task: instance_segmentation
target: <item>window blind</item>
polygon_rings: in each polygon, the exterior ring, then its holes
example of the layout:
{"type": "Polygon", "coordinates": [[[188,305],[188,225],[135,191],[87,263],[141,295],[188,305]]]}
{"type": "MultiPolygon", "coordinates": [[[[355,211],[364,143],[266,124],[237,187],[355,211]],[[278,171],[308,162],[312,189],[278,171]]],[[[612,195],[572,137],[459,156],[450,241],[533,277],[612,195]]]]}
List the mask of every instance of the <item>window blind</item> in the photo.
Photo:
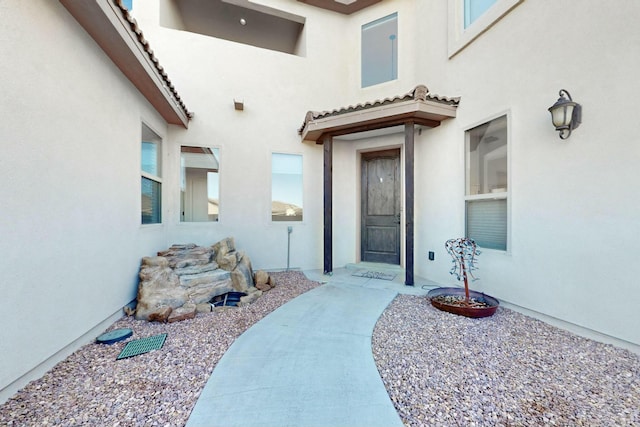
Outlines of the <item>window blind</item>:
{"type": "Polygon", "coordinates": [[[507,199],[491,199],[489,200],[475,200],[466,202],[466,219],[467,217],[466,231],[467,237],[474,239],[478,246],[485,248],[501,250],[506,250],[507,234],[507,199]]]}

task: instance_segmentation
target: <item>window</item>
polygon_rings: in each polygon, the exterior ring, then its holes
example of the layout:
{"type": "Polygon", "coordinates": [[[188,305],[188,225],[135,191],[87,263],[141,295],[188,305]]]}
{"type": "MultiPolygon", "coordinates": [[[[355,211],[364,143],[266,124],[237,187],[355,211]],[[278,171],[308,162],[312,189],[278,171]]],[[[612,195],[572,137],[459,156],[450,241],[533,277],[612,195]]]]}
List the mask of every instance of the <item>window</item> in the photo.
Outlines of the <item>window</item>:
{"type": "Polygon", "coordinates": [[[388,16],[369,23],[362,26],[361,44],[361,83],[362,87],[366,87],[385,82],[397,79],[398,69],[397,59],[398,57],[397,50],[398,46],[397,29],[397,13],[388,16]]]}
{"type": "Polygon", "coordinates": [[[152,224],[161,223],[161,188],[162,184],[161,173],[161,138],[143,123],[142,128],[141,157],[141,218],[142,224],[152,224]]]}
{"type": "Polygon", "coordinates": [[[182,146],[180,160],[181,180],[180,190],[181,222],[195,222],[218,221],[219,209],[219,148],[182,146]]]}
{"type": "Polygon", "coordinates": [[[453,57],[504,17],[525,0],[448,0],[448,48],[449,58],[453,57]]]}
{"type": "Polygon", "coordinates": [[[485,248],[507,250],[507,212],[508,180],[507,117],[503,116],[466,131],[466,236],[475,240],[478,245],[485,248]]]}
{"type": "Polygon", "coordinates": [[[302,155],[273,153],[272,156],[272,221],[302,221],[303,217],[303,189],[302,166],[302,155]]]}
{"type": "Polygon", "coordinates": [[[497,0],[464,0],[464,28],[466,28],[470,25],[480,16],[492,6],[497,0]]]}

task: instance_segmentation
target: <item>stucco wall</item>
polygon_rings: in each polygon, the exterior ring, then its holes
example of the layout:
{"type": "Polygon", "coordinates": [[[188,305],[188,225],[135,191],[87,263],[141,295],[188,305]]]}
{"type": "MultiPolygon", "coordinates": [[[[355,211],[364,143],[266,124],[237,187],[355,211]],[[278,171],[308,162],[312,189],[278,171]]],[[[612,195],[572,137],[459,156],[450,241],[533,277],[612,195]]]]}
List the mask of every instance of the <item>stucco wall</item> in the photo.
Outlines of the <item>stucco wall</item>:
{"type": "Polygon", "coordinates": [[[302,144],[297,132],[308,110],[329,108],[346,101],[341,52],[340,41],[344,36],[341,24],[346,18],[327,11],[291,2],[270,2],[269,6],[308,18],[305,31],[307,57],[301,57],[160,26],[157,1],[134,5],[134,13],[150,40],[154,40],[154,49],[195,116],[187,130],[177,129],[170,131],[170,157],[174,160],[168,167],[174,187],[167,189],[169,209],[167,223],[170,243],[187,242],[210,244],[225,236],[235,236],[237,247],[249,253],[255,268],[285,268],[287,264],[287,227],[292,226],[290,254],[290,268],[320,268],[322,264],[322,203],[322,147],[314,144],[302,144]],[[218,223],[180,223],[178,208],[179,145],[208,145],[220,148],[220,214],[218,223]],[[271,222],[271,157],[272,153],[289,153],[303,155],[304,211],[302,222],[271,222]],[[244,101],[244,111],[234,111],[234,100],[244,101]],[[324,31],[329,25],[336,31],[324,31]]]}
{"type": "MultiPolygon", "coordinates": [[[[235,236],[238,247],[249,253],[256,268],[284,268],[287,260],[287,225],[292,225],[290,267],[322,268],[322,146],[302,143],[296,131],[308,110],[326,110],[404,93],[422,82],[439,95],[462,97],[456,118],[416,134],[415,275],[450,285],[444,240],[464,234],[464,130],[505,113],[509,118],[510,239],[508,252],[484,251],[474,287],[527,309],[640,345],[637,309],[639,299],[634,243],[640,233],[639,206],[635,188],[640,147],[635,141],[634,106],[640,87],[635,75],[640,63],[640,33],[634,27],[640,6],[635,0],[607,1],[584,0],[578,9],[571,1],[522,2],[468,46],[449,59],[447,3],[403,0],[381,2],[349,17],[287,0],[264,1],[268,6],[305,17],[304,57],[266,50],[160,26],[160,0],[134,2],[134,14],[183,99],[195,115],[188,129],[168,127],[58,2],[10,0],[1,5],[1,79],[0,166],[4,179],[0,192],[4,208],[0,228],[3,271],[1,309],[11,324],[0,331],[0,336],[0,390],[114,314],[134,297],[139,258],[174,243],[210,244],[226,236],[235,236]],[[179,223],[179,172],[180,144],[220,147],[220,221],[216,223],[179,223]],[[398,11],[399,80],[360,89],[360,26],[398,11]],[[298,224],[270,222],[271,156],[273,152],[303,154],[304,221],[298,224]],[[140,123],[144,122],[163,137],[163,225],[140,226],[140,123]],[[559,88],[568,89],[584,109],[582,126],[566,141],[559,140],[546,109],[555,102],[559,88]],[[245,111],[233,110],[233,99],[244,101],[245,111]],[[427,251],[436,251],[436,261],[427,261],[427,251]]],[[[358,261],[359,151],[403,145],[402,133],[352,141],[337,140],[334,151],[334,268],[358,261]]]]}
{"type": "Polygon", "coordinates": [[[0,251],[3,255],[0,306],[4,321],[0,334],[0,390],[114,314],[135,297],[139,258],[163,247],[166,241],[164,226],[140,227],[140,137],[142,120],[164,137],[167,126],[59,2],[47,1],[16,1],[3,2],[0,13],[2,40],[0,47],[0,94],[0,156],[2,215],[0,222],[0,251]]]}
{"type": "MultiPolygon", "coordinates": [[[[635,135],[633,102],[640,92],[640,86],[634,74],[640,64],[640,54],[630,46],[638,46],[640,35],[631,18],[640,12],[638,2],[587,2],[578,9],[570,2],[543,2],[525,1],[449,61],[441,61],[443,74],[434,78],[443,81],[445,94],[462,96],[457,118],[451,122],[447,134],[449,149],[439,154],[441,173],[435,181],[455,180],[457,187],[450,193],[457,201],[451,212],[457,216],[458,225],[445,221],[452,230],[463,230],[463,163],[464,130],[504,112],[509,113],[510,201],[510,247],[507,253],[487,250],[481,257],[478,281],[474,286],[515,304],[634,343],[640,344],[640,330],[629,325],[638,325],[637,308],[640,298],[634,278],[638,272],[634,248],[635,237],[640,235],[639,204],[633,188],[639,177],[634,161],[640,154],[635,135]],[[560,88],[569,90],[576,101],[583,105],[583,123],[567,141],[561,141],[551,125],[547,108],[557,99],[560,88]]],[[[423,39],[430,41],[418,55],[433,52],[430,42],[440,46],[435,58],[446,56],[445,32],[431,29],[443,24],[441,12],[424,16],[423,39]]],[[[429,267],[419,267],[418,272],[430,276],[429,267]]],[[[435,204],[442,206],[444,199],[440,197],[435,204]]]]}
{"type": "MultiPolygon", "coordinates": [[[[417,275],[448,284],[452,282],[444,240],[464,234],[464,130],[502,114],[508,114],[510,174],[509,251],[484,251],[476,287],[509,302],[634,343],[640,343],[639,332],[625,326],[634,320],[634,306],[639,302],[628,274],[634,264],[632,252],[619,249],[631,246],[639,228],[633,214],[639,210],[630,185],[636,177],[631,159],[639,153],[631,132],[633,95],[639,91],[632,72],[639,64],[638,54],[626,48],[639,40],[630,17],[637,14],[639,5],[630,1],[616,2],[612,8],[595,1],[577,11],[568,1],[546,5],[526,0],[520,3],[464,49],[449,59],[449,6],[444,2],[385,1],[347,17],[291,2],[269,1],[267,5],[305,17],[306,59],[160,27],[154,1],[135,11],[152,39],[160,41],[158,52],[197,115],[189,130],[171,133],[172,144],[210,142],[221,147],[221,220],[219,224],[178,224],[176,214],[170,229],[170,240],[235,235],[259,267],[280,267],[286,250],[286,226],[269,222],[269,156],[272,151],[302,153],[305,158],[305,222],[294,226],[292,241],[297,246],[293,266],[320,268],[322,259],[322,153],[319,146],[300,144],[294,132],[307,109],[331,109],[403,93],[422,82],[439,95],[462,97],[457,118],[416,136],[416,219],[415,266],[417,275]],[[367,88],[360,89],[360,26],[398,11],[399,79],[367,88]],[[547,108],[556,101],[558,89],[567,88],[584,107],[584,122],[569,140],[561,142],[551,125],[547,108]],[[594,296],[607,292],[626,297],[599,301],[594,308],[594,296]],[[244,99],[245,112],[233,111],[232,99],[244,99]],[[427,261],[429,250],[436,251],[436,261],[427,261]]],[[[378,146],[402,145],[402,138],[397,135],[335,144],[334,176],[334,222],[334,268],[358,260],[358,151],[378,146]]]]}

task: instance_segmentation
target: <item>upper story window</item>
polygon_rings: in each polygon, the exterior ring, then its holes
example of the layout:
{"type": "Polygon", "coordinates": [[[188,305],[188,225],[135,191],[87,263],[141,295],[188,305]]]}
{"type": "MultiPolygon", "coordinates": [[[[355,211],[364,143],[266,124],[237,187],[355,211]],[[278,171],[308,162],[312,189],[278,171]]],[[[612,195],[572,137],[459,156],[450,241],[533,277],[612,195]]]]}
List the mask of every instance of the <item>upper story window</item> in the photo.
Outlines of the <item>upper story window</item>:
{"type": "Polygon", "coordinates": [[[397,13],[395,13],[362,26],[361,43],[361,86],[366,87],[385,82],[397,79],[398,73],[398,48],[397,13]]]}
{"type": "Polygon", "coordinates": [[[507,116],[502,116],[466,131],[466,147],[465,152],[466,174],[466,236],[475,240],[478,245],[485,248],[507,250],[508,166],[507,116]]]}
{"type": "Polygon", "coordinates": [[[493,26],[513,9],[525,0],[448,0],[448,50],[449,58],[451,58],[470,44],[477,38],[493,26]]]}
{"type": "Polygon", "coordinates": [[[180,159],[181,181],[180,190],[181,222],[197,222],[218,221],[219,211],[219,148],[182,146],[180,159]]]}
{"type": "Polygon", "coordinates": [[[272,221],[302,221],[303,217],[303,196],[302,155],[277,153],[272,153],[272,221]]]}
{"type": "Polygon", "coordinates": [[[143,123],[142,128],[141,155],[141,220],[142,224],[150,224],[161,223],[161,188],[162,184],[161,171],[161,163],[162,141],[160,137],[143,123]]]}
{"type": "Polygon", "coordinates": [[[466,28],[474,22],[479,17],[491,7],[497,0],[464,0],[464,28],[466,28]]]}

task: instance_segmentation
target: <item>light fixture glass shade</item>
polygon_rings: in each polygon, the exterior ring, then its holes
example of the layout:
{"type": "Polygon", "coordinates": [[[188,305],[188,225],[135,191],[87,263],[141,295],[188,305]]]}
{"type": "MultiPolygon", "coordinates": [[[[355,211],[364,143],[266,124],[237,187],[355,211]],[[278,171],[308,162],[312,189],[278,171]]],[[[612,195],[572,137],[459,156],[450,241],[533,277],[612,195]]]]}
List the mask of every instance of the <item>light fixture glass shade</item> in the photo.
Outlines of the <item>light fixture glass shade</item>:
{"type": "Polygon", "coordinates": [[[551,113],[553,126],[561,133],[559,135],[561,139],[567,139],[571,134],[572,130],[577,128],[581,122],[581,112],[582,108],[581,105],[573,101],[568,91],[561,89],[559,92],[560,98],[547,110],[551,113]]]}
{"type": "Polygon", "coordinates": [[[575,103],[564,99],[564,102],[559,101],[555,104],[549,110],[552,116],[552,122],[556,129],[560,129],[569,127],[572,117],[575,103]]]}

